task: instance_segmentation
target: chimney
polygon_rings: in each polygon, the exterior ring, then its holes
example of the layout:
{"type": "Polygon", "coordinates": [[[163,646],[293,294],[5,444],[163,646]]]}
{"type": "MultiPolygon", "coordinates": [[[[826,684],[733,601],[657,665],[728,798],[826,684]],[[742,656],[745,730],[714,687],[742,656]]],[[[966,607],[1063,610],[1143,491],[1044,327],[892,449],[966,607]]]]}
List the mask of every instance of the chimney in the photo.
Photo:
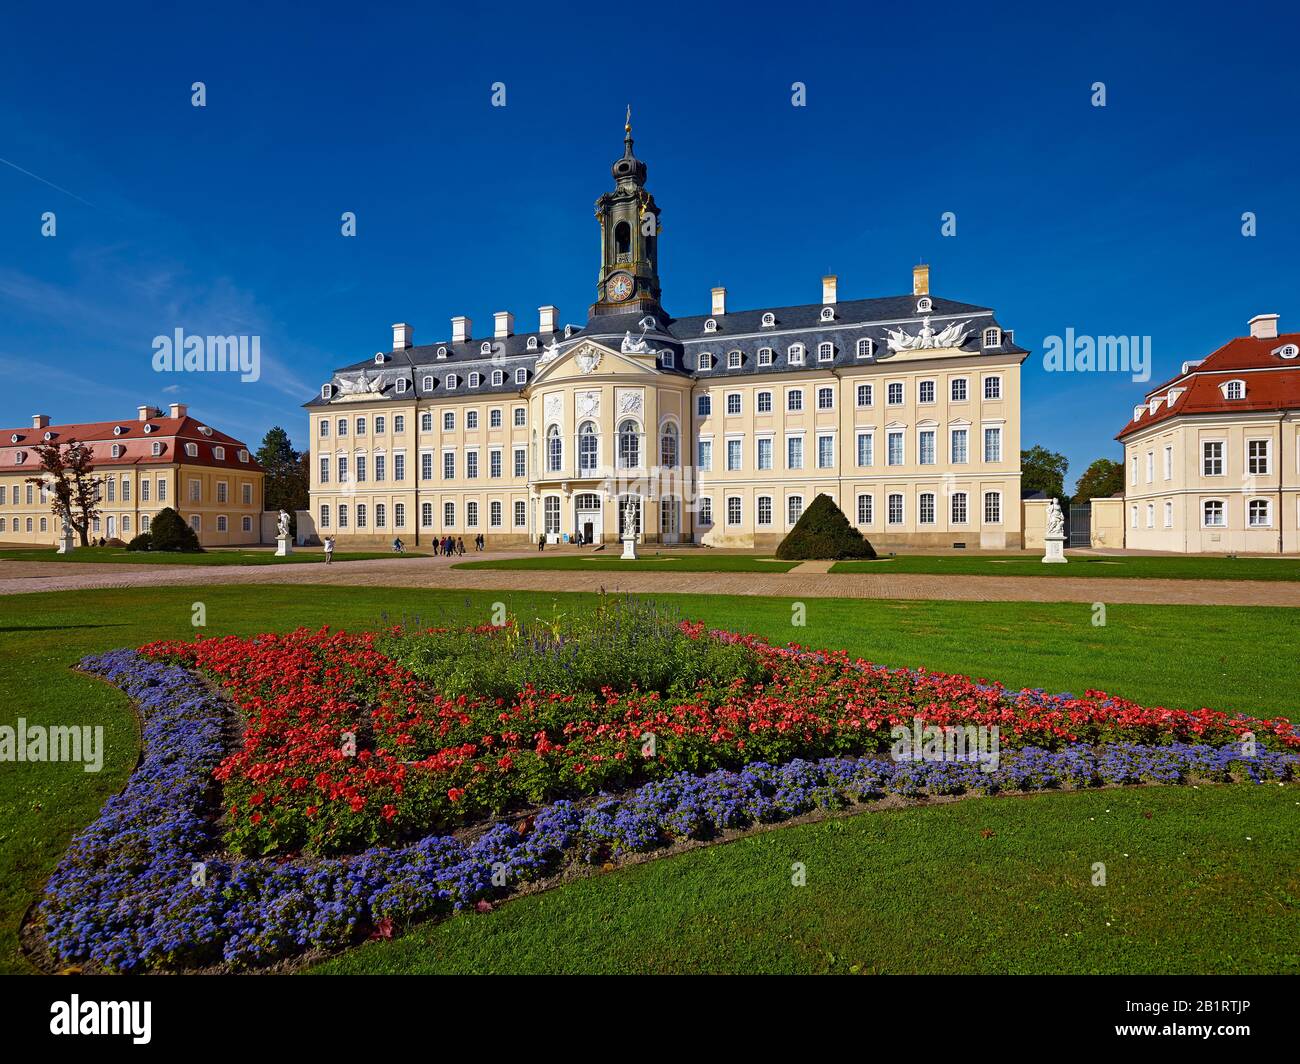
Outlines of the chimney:
{"type": "Polygon", "coordinates": [[[35,429],[42,429],[47,428],[50,423],[50,416],[46,414],[35,414],[32,418],[32,427],[35,429]]]}
{"type": "Polygon", "coordinates": [[[711,289],[711,314],[714,316],[721,316],[726,314],[726,291],[725,287],[715,287],[711,289]]]}
{"type": "Polygon", "coordinates": [[[406,349],[413,346],[413,327],[407,323],[396,323],[392,325],[393,333],[393,351],[406,349]]]}
{"type": "Polygon", "coordinates": [[[832,305],[836,303],[837,299],[837,277],[834,275],[827,275],[822,278],[822,301],[823,305],[832,305]]]}
{"type": "Polygon", "coordinates": [[[1272,339],[1278,336],[1277,324],[1279,319],[1279,314],[1262,314],[1254,316],[1249,322],[1250,335],[1254,338],[1272,339]]]}
{"type": "Polygon", "coordinates": [[[513,335],[514,327],[514,321],[513,314],[507,311],[494,312],[494,338],[504,338],[513,335]]]}
{"type": "Polygon", "coordinates": [[[559,312],[558,306],[550,305],[546,305],[539,308],[540,321],[539,326],[539,331],[543,333],[552,333],[556,331],[559,312]]]}
{"type": "Polygon", "coordinates": [[[929,295],[929,265],[918,265],[913,268],[913,295],[929,295]]]}
{"type": "Polygon", "coordinates": [[[154,412],[154,408],[148,405],[141,405],[137,407],[138,422],[143,422],[148,421],[151,417],[155,416],[154,412]]]}
{"type": "Polygon", "coordinates": [[[175,419],[188,417],[188,409],[186,404],[173,403],[169,405],[169,417],[175,419]]]}
{"type": "Polygon", "coordinates": [[[452,332],[452,341],[457,343],[467,341],[471,339],[471,321],[468,317],[460,316],[451,318],[452,332]]]}

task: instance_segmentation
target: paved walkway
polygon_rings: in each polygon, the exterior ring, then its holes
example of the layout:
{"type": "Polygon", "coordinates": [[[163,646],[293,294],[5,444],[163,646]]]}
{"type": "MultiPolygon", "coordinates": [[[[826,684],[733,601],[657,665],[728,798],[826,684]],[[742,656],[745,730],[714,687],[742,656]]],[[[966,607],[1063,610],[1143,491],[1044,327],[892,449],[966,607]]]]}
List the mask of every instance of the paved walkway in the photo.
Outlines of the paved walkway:
{"type": "MultiPolygon", "coordinates": [[[[539,591],[608,591],[772,596],[797,599],[822,597],[941,600],[1299,606],[1300,583],[1288,582],[895,574],[831,574],[805,570],[802,565],[787,573],[727,573],[499,570],[454,570],[450,566],[460,559],[424,558],[337,562],[328,567],[318,563],[253,566],[224,566],[0,561],[0,594],[133,587],[282,584],[539,591]]],[[[481,559],[521,555],[487,553],[469,557],[481,559]]]]}

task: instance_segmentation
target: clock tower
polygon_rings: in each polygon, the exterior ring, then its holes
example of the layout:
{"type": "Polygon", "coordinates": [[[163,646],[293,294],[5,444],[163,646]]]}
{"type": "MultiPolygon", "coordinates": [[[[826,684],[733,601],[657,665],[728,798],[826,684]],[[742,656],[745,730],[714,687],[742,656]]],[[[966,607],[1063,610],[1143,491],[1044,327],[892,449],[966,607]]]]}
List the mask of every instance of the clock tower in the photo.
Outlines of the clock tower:
{"type": "Polygon", "coordinates": [[[660,312],[660,288],[657,265],[659,226],[659,209],[645,187],[646,165],[634,156],[629,107],[625,126],[624,155],[611,166],[616,187],[596,200],[595,212],[601,228],[601,262],[596,299],[589,310],[592,316],[618,314],[660,312]]]}

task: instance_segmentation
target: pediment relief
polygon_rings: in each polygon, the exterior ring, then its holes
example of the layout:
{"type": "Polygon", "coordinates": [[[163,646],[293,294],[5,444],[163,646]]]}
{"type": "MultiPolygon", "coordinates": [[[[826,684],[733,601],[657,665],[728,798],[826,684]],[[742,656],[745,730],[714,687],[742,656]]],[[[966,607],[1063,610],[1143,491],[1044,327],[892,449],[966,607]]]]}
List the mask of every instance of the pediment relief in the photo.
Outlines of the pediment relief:
{"type": "Polygon", "coordinates": [[[649,356],[623,353],[607,345],[590,340],[579,340],[568,349],[549,358],[540,360],[533,382],[534,386],[545,381],[565,379],[588,379],[607,375],[635,373],[657,375],[653,352],[649,356]]]}

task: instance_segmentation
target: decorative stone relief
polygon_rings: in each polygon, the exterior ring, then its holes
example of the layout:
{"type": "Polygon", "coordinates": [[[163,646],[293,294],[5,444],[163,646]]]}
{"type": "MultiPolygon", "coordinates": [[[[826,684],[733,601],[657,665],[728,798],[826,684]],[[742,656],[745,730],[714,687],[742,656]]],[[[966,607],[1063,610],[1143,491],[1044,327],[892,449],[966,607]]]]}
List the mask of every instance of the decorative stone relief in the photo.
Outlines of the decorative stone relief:
{"type": "Polygon", "coordinates": [[[616,408],[619,416],[630,415],[640,417],[643,413],[644,404],[643,391],[639,389],[618,389],[616,396],[616,408]]]}
{"type": "Polygon", "coordinates": [[[575,393],[577,415],[579,419],[596,418],[600,417],[600,402],[601,394],[599,390],[589,390],[575,393]]]}
{"type": "Polygon", "coordinates": [[[885,329],[889,335],[888,346],[891,353],[907,350],[952,348],[958,347],[967,339],[969,321],[949,324],[943,330],[936,332],[930,325],[931,318],[927,316],[922,319],[922,325],[916,336],[910,336],[902,329],[885,329]]]}
{"type": "Polygon", "coordinates": [[[548,424],[561,422],[563,417],[563,394],[558,392],[546,395],[544,402],[544,422],[548,424]]]}

